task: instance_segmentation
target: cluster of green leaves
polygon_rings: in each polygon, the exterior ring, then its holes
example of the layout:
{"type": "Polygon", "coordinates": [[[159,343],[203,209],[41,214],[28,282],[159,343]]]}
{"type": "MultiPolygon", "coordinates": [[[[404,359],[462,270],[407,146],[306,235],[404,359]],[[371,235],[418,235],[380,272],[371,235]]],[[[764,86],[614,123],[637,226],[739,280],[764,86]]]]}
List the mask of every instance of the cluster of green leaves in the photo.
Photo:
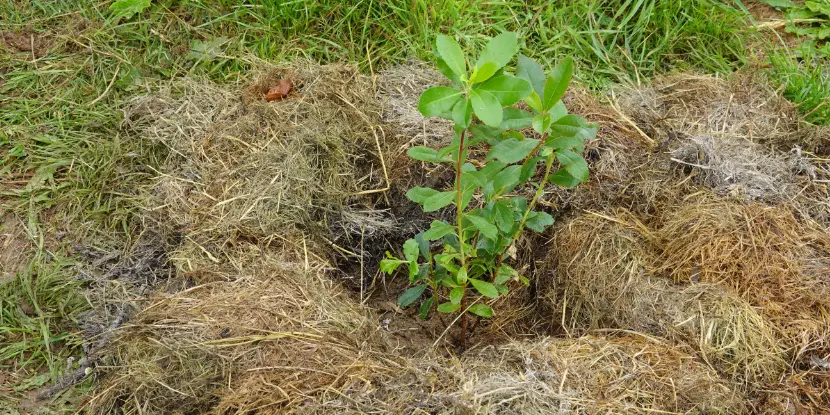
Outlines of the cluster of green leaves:
{"type": "Polygon", "coordinates": [[[785,10],[785,16],[789,23],[785,26],[785,30],[798,36],[806,37],[805,46],[813,49],[824,56],[830,56],[830,12],[830,2],[825,0],[817,1],[806,1],[802,4],[798,4],[788,0],[763,0],[764,2],[777,8],[785,10]]]}
{"type": "Polygon", "coordinates": [[[398,298],[399,305],[406,307],[420,301],[420,316],[426,319],[433,309],[443,313],[469,313],[482,317],[493,317],[493,309],[486,302],[507,293],[511,282],[528,284],[528,280],[503,260],[525,227],[540,233],[555,222],[550,214],[533,209],[548,182],[570,188],[588,179],[588,166],[582,156],[585,140],[594,137],[597,128],[576,115],[569,114],[561,100],[572,78],[573,66],[571,59],[565,59],[548,73],[535,61],[519,54],[515,75],[505,69],[519,50],[516,33],[506,32],[491,39],[474,62],[466,59],[459,44],[451,37],[441,35],[437,39],[437,67],[451,82],[452,86],[436,86],[425,91],[420,98],[419,110],[425,117],[439,117],[454,121],[454,138],[450,144],[440,149],[419,146],[408,149],[410,158],[427,162],[454,164],[456,179],[452,190],[416,187],[407,191],[407,197],[422,206],[425,212],[433,212],[451,205],[455,205],[455,225],[435,219],[430,228],[403,243],[403,260],[387,252],[387,258],[381,261],[381,270],[391,274],[402,265],[406,266],[411,286],[398,298]],[[486,160],[469,160],[473,148],[487,150],[486,160]],[[530,201],[518,191],[529,187],[536,189],[530,201]],[[522,101],[530,111],[515,106],[522,101]],[[466,306],[469,295],[476,297],[466,306]]]}

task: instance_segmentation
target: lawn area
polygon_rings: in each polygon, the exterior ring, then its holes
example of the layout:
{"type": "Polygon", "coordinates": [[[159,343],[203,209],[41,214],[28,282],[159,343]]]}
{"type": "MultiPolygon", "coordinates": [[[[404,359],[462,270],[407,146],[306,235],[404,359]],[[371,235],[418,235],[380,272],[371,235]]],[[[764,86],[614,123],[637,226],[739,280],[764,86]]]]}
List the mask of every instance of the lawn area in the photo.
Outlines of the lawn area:
{"type": "MultiPolygon", "coordinates": [[[[780,11],[753,1],[578,0],[574,1],[408,0],[209,1],[143,0],[92,1],[34,0],[0,2],[0,387],[0,406],[16,406],[19,413],[36,413],[32,397],[82,366],[78,359],[102,334],[89,338],[91,320],[117,316],[123,308],[117,292],[104,304],[87,294],[101,282],[90,274],[92,268],[120,272],[116,253],[126,254],[140,249],[152,227],[144,197],[154,188],[172,148],[126,133],[125,109],[137,99],[185,78],[198,83],[239,87],[252,83],[251,73],[263,60],[272,63],[311,61],[323,64],[350,64],[367,77],[415,60],[432,61],[436,34],[453,36],[465,51],[478,50],[492,37],[506,31],[518,32],[521,52],[550,68],[568,56],[574,59],[574,81],[586,94],[602,100],[614,86],[639,87],[667,74],[687,73],[724,77],[753,67],[803,115],[796,125],[826,125],[830,120],[830,76],[826,57],[775,26],[756,27],[761,17],[782,16],[780,11]]],[[[92,375],[44,405],[56,413],[73,412],[96,384],[92,375]]]]}

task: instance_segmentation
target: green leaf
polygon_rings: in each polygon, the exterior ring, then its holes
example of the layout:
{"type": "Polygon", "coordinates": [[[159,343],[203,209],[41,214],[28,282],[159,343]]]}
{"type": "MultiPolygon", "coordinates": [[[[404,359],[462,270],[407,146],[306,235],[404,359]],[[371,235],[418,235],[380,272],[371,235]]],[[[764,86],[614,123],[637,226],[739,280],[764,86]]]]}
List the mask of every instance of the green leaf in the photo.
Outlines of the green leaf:
{"type": "Polygon", "coordinates": [[[512,58],[518,50],[518,39],[516,33],[512,32],[505,32],[491,39],[485,47],[478,59],[476,66],[481,66],[485,63],[493,62],[497,64],[497,69],[504,67],[512,58]]]}
{"type": "Polygon", "coordinates": [[[503,118],[502,122],[499,126],[500,129],[507,130],[521,130],[531,126],[534,115],[527,111],[510,107],[503,109],[503,118]]]}
{"type": "Polygon", "coordinates": [[[554,221],[551,215],[545,212],[533,211],[528,214],[528,217],[525,223],[526,227],[537,232],[543,232],[546,228],[554,223],[554,221]]]}
{"type": "Polygon", "coordinates": [[[810,10],[814,12],[818,12],[826,16],[830,16],[830,3],[827,3],[826,0],[822,0],[821,2],[815,1],[805,1],[805,6],[810,10]]]}
{"type": "Polygon", "coordinates": [[[404,255],[407,261],[413,262],[417,262],[419,255],[419,247],[418,242],[414,239],[408,239],[403,245],[403,249],[404,255]]]}
{"type": "Polygon", "coordinates": [[[468,276],[466,268],[459,268],[457,273],[456,274],[456,280],[458,284],[464,284],[468,281],[468,276]]]}
{"type": "Polygon", "coordinates": [[[558,64],[551,72],[545,83],[543,101],[543,106],[544,110],[549,110],[561,99],[567,89],[571,79],[573,71],[573,66],[572,59],[568,57],[558,64]]]}
{"type": "Polygon", "coordinates": [[[552,131],[564,136],[571,137],[577,137],[585,139],[590,139],[594,138],[596,131],[595,126],[589,124],[581,117],[577,115],[571,114],[562,117],[554,122],[551,126],[552,131]]]}
{"type": "Polygon", "coordinates": [[[588,166],[584,159],[579,154],[567,149],[561,149],[556,151],[557,158],[571,176],[583,182],[587,180],[589,176],[588,166]]]}
{"type": "Polygon", "coordinates": [[[563,166],[573,163],[582,158],[579,154],[569,149],[560,149],[555,152],[557,159],[563,166]]]}
{"type": "Polygon", "coordinates": [[[510,197],[511,202],[519,216],[523,216],[527,208],[527,201],[524,197],[520,196],[510,197]]]}
{"type": "Polygon", "coordinates": [[[418,160],[430,162],[444,162],[453,161],[448,157],[439,155],[438,151],[434,149],[424,146],[414,146],[407,150],[407,155],[411,158],[418,160]]]}
{"type": "Polygon", "coordinates": [[[472,223],[475,228],[479,230],[483,234],[489,238],[494,239],[498,236],[498,231],[497,227],[486,219],[480,216],[473,214],[467,214],[463,216],[472,223]]]}
{"type": "Polygon", "coordinates": [[[398,304],[402,307],[406,307],[410,305],[417,300],[421,296],[424,291],[426,287],[425,285],[420,285],[409,288],[398,298],[398,304]]]}
{"type": "Polygon", "coordinates": [[[542,101],[539,95],[536,94],[536,91],[524,98],[525,103],[538,113],[544,112],[542,105],[542,101]]]}
{"type": "Polygon", "coordinates": [[[439,193],[439,191],[430,188],[418,187],[414,187],[407,191],[406,196],[409,200],[419,204],[423,204],[428,198],[435,195],[439,193]]]}
{"type": "Polygon", "coordinates": [[[500,171],[505,168],[506,164],[498,161],[490,161],[478,172],[483,176],[486,182],[493,181],[500,171]]]}
{"type": "Polygon", "coordinates": [[[433,296],[424,301],[421,305],[419,312],[420,317],[422,320],[426,320],[432,307],[435,302],[435,297],[433,296]]]}
{"type": "Polygon", "coordinates": [[[575,178],[568,173],[566,169],[562,168],[549,176],[549,180],[554,184],[567,188],[574,188],[582,182],[575,178]]]}
{"type": "Polygon", "coordinates": [[[469,312],[478,316],[485,318],[493,318],[493,311],[491,307],[485,304],[479,304],[481,303],[472,305],[469,309],[469,312]]]}
{"type": "Polygon", "coordinates": [[[455,231],[455,227],[445,222],[436,220],[431,223],[430,229],[424,233],[423,238],[430,241],[440,239],[444,236],[452,233],[455,231]]]}
{"type": "Polygon", "coordinates": [[[465,129],[471,124],[472,118],[472,108],[471,101],[466,98],[461,98],[456,104],[453,108],[452,113],[454,123],[461,128],[465,129]]]}
{"type": "Polygon", "coordinates": [[[381,272],[385,272],[390,275],[401,265],[409,262],[392,257],[388,252],[386,253],[389,258],[382,259],[380,263],[380,268],[381,272]]]}
{"type": "Polygon", "coordinates": [[[568,111],[564,103],[560,100],[549,110],[547,112],[551,117],[551,123],[555,123],[562,118],[568,115],[568,111]]]}
{"type": "Polygon", "coordinates": [[[489,79],[498,71],[499,67],[496,62],[487,62],[480,66],[477,66],[471,78],[471,83],[478,83],[483,82],[489,79]]]}
{"type": "Polygon", "coordinates": [[[452,110],[456,103],[462,96],[462,92],[454,88],[443,86],[436,86],[426,90],[420,97],[418,107],[419,112],[426,117],[439,116],[452,110]]]}
{"type": "Polygon", "coordinates": [[[497,98],[500,103],[504,106],[510,106],[529,95],[532,91],[531,85],[525,80],[508,75],[501,75],[490,79],[477,87],[477,90],[484,90],[490,93],[497,98]]]}
{"type": "Polygon", "coordinates": [[[451,144],[443,147],[438,150],[438,156],[442,158],[446,157],[451,154],[453,150],[457,150],[458,146],[458,141],[454,139],[453,139],[451,144]]]}
{"type": "Polygon", "coordinates": [[[192,41],[190,50],[185,58],[188,60],[205,61],[211,61],[224,54],[223,46],[231,40],[225,37],[216,37],[212,39],[203,41],[197,40],[192,41]]]}
{"type": "Polygon", "coordinates": [[[518,165],[513,165],[506,168],[497,174],[493,180],[493,187],[496,193],[503,193],[511,189],[519,183],[522,167],[518,165]]]}
{"type": "Polygon", "coordinates": [[[441,73],[447,78],[455,85],[461,86],[461,78],[448,66],[446,62],[437,55],[436,62],[436,66],[440,73],[441,73]]]}
{"type": "Polygon", "coordinates": [[[466,62],[459,44],[451,37],[444,35],[438,35],[436,42],[437,49],[440,56],[451,70],[457,75],[462,78],[466,76],[466,62]]]}
{"type": "Polygon", "coordinates": [[[476,290],[486,297],[491,298],[495,298],[499,295],[498,291],[493,284],[485,281],[471,278],[470,281],[476,290]]]}
{"type": "Polygon", "coordinates": [[[429,197],[425,201],[424,199],[423,208],[425,212],[430,212],[438,210],[452,203],[452,202],[456,196],[456,192],[452,191],[448,191],[444,192],[439,192],[429,197]]]}
{"type": "Polygon", "coordinates": [[[584,139],[577,137],[567,137],[563,136],[546,140],[545,144],[555,149],[575,149],[580,152],[584,150],[584,139]]]}
{"type": "Polygon", "coordinates": [[[449,295],[450,301],[451,303],[456,304],[460,304],[461,301],[464,295],[465,288],[463,287],[456,287],[451,290],[449,295]]]}
{"type": "Polygon", "coordinates": [[[492,127],[481,124],[474,124],[469,127],[469,132],[480,141],[483,139],[483,141],[491,142],[495,140],[503,131],[496,127],[492,127]]]}
{"type": "Polygon", "coordinates": [[[470,91],[470,97],[472,101],[472,107],[477,117],[484,123],[489,126],[497,127],[502,122],[502,107],[497,98],[489,92],[484,90],[474,89],[470,91]]]}
{"type": "Polygon", "coordinates": [[[535,131],[540,134],[544,134],[551,126],[551,116],[547,113],[543,113],[545,114],[540,114],[534,117],[532,121],[532,126],[535,131]]]}
{"type": "Polygon", "coordinates": [[[461,205],[462,210],[466,209],[473,197],[477,186],[465,186],[462,192],[461,205]]]}
{"type": "Polygon", "coordinates": [[[513,227],[514,223],[514,218],[513,213],[507,200],[502,199],[495,202],[493,206],[494,210],[496,224],[502,232],[507,233],[513,227]]]}
{"type": "Polygon", "coordinates": [[[117,0],[110,5],[109,9],[113,12],[113,16],[120,20],[122,18],[129,19],[136,14],[139,14],[151,6],[151,0],[117,0]]]}
{"type": "Polygon", "coordinates": [[[486,177],[479,171],[474,170],[470,171],[466,171],[462,173],[461,178],[462,176],[462,181],[466,187],[470,185],[473,185],[478,187],[482,186],[487,183],[486,177]]]}
{"type": "Polygon", "coordinates": [[[589,175],[589,169],[587,164],[584,159],[581,158],[576,161],[564,167],[567,172],[576,179],[582,182],[588,181],[589,175]]]}
{"type": "Polygon", "coordinates": [[[455,312],[459,310],[460,306],[459,304],[455,304],[450,302],[445,302],[447,303],[440,304],[437,308],[438,311],[442,313],[451,313],[455,312]]]}
{"type": "Polygon", "coordinates": [[[538,96],[542,96],[544,93],[544,86],[546,80],[542,66],[532,59],[520,54],[518,59],[517,72],[517,76],[529,82],[538,96]]]}
{"type": "Polygon", "coordinates": [[[416,234],[414,238],[417,242],[419,246],[420,252],[423,257],[426,258],[427,262],[431,262],[432,258],[431,259],[430,245],[430,241],[424,238],[424,232],[419,232],[421,233],[416,234]]]}
{"type": "Polygon", "coordinates": [[[537,164],[545,158],[539,157],[533,157],[526,159],[522,166],[518,182],[522,183],[526,182],[530,178],[535,175],[536,171],[537,164]]]}
{"type": "Polygon", "coordinates": [[[496,276],[494,280],[494,284],[499,285],[503,284],[513,278],[518,276],[518,272],[514,269],[508,265],[504,264],[497,269],[496,276]]]}
{"type": "Polygon", "coordinates": [[[518,140],[514,138],[509,138],[509,139],[502,141],[493,147],[491,151],[488,155],[488,159],[495,159],[508,164],[517,162],[526,158],[538,143],[538,140],[532,139],[518,140]]]}

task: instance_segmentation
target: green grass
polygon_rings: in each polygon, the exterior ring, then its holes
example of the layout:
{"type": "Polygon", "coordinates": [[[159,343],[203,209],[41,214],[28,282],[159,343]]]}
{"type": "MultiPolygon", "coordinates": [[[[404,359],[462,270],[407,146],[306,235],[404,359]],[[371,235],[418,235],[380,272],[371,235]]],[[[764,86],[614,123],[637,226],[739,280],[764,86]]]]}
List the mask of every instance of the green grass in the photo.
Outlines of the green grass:
{"type": "Polygon", "coordinates": [[[3,368],[23,379],[47,372],[51,378],[63,372],[65,360],[79,344],[79,339],[75,319],[79,312],[86,310],[88,305],[81,292],[81,283],[71,274],[74,261],[54,256],[38,249],[26,270],[18,274],[17,278],[0,286],[0,336],[6,340],[0,347],[0,354],[4,359],[3,368]]]}
{"type": "Polygon", "coordinates": [[[746,34],[741,13],[712,0],[661,1],[657,0],[503,1],[463,0],[354,0],[261,1],[246,5],[234,0],[194,1],[155,0],[149,10],[126,21],[112,19],[108,1],[33,0],[0,2],[0,31],[33,33],[46,38],[51,45],[44,57],[0,47],[0,212],[26,219],[34,248],[27,268],[12,280],[0,282],[0,370],[13,370],[44,381],[52,381],[63,371],[64,357],[80,355],[80,338],[74,321],[88,306],[81,294],[83,287],[76,276],[80,263],[67,248],[73,244],[94,247],[126,246],[141,227],[139,189],[147,184],[165,153],[148,142],[120,136],[121,107],[128,98],[152,89],[165,80],[180,76],[203,77],[222,82],[246,79],[250,55],[267,60],[302,57],[324,62],[351,61],[367,71],[413,58],[429,58],[436,32],[453,34],[468,48],[478,47],[486,38],[506,30],[517,30],[525,39],[524,52],[549,65],[565,56],[574,56],[580,81],[597,88],[610,82],[640,80],[674,69],[692,68],[708,72],[728,72],[744,63],[746,34]],[[36,307],[33,315],[20,314],[21,298],[36,307]],[[68,232],[65,242],[54,243],[56,232],[68,232]]]}
{"type": "Polygon", "coordinates": [[[773,85],[783,85],[783,96],[795,104],[806,121],[818,125],[830,125],[830,59],[819,54],[809,45],[811,44],[801,45],[795,52],[782,49],[774,51],[770,56],[771,68],[769,72],[773,85]]]}

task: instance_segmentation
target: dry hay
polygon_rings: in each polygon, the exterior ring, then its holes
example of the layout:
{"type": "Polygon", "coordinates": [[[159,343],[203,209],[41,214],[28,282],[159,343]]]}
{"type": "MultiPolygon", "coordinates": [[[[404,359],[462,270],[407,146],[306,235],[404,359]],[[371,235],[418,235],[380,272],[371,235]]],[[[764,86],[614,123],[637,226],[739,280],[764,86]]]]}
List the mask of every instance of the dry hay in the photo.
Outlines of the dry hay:
{"type": "MultiPolygon", "coordinates": [[[[298,65],[270,70],[246,91],[184,81],[133,103],[124,114],[131,131],[170,148],[171,157],[158,175],[148,216],[183,234],[183,243],[170,255],[182,280],[194,285],[176,293],[152,295],[113,345],[114,360],[90,404],[96,412],[159,413],[449,413],[740,413],[745,409],[744,386],[720,379],[710,366],[746,382],[779,373],[783,362],[765,313],[713,281],[676,284],[654,271],[656,239],[627,215],[617,221],[583,215],[557,234],[556,257],[565,295],[571,327],[611,326],[651,333],[679,343],[678,347],[644,336],[543,339],[486,346],[456,358],[424,341],[413,345],[387,331],[380,315],[344,293],[342,287],[330,280],[333,253],[360,258],[361,288],[365,263],[387,248],[387,234],[410,236],[421,220],[396,207],[410,181],[443,181],[440,170],[416,176],[412,164],[400,156],[409,144],[435,144],[448,138],[446,126],[427,122],[417,113],[417,95],[441,77],[414,63],[408,67],[386,70],[375,81],[347,67],[298,65]],[[258,98],[278,78],[291,78],[297,91],[282,102],[266,103],[258,98]],[[368,193],[390,187],[387,194],[368,193]]],[[[595,180],[580,190],[560,192],[546,204],[553,207],[626,206],[640,214],[656,214],[691,190],[694,180],[676,175],[661,144],[684,136],[666,133],[665,140],[641,123],[651,112],[633,113],[621,107],[603,108],[589,93],[570,92],[568,108],[604,125],[598,140],[587,146],[595,180]]],[[[778,128],[706,116],[706,123],[749,136],[778,128]]],[[[487,328],[497,332],[534,310],[510,303],[507,317],[487,328]]],[[[758,106],[730,106],[720,114],[756,114],[758,106]]],[[[804,381],[816,387],[815,373],[802,371],[804,381]]],[[[393,309],[391,319],[413,318],[393,309]]]]}
{"type": "Polygon", "coordinates": [[[380,149],[385,136],[378,127],[380,111],[370,79],[350,66],[295,64],[287,67],[263,69],[264,74],[245,91],[188,80],[177,81],[157,93],[137,98],[125,109],[125,120],[132,133],[162,144],[170,150],[170,156],[160,173],[149,206],[163,221],[173,224],[189,237],[204,240],[217,236],[231,238],[237,233],[247,237],[262,237],[277,233],[285,235],[298,228],[305,234],[325,235],[334,222],[347,222],[344,227],[384,227],[390,224],[382,215],[371,212],[366,214],[355,196],[385,189],[387,185],[380,149]],[[294,85],[294,92],[283,100],[267,103],[261,96],[278,79],[290,79],[294,85]]]}
{"type": "Polygon", "coordinates": [[[462,364],[465,380],[452,395],[465,405],[466,413],[544,414],[555,413],[739,413],[743,406],[741,395],[694,358],[668,346],[635,336],[616,338],[585,336],[577,339],[545,339],[533,342],[514,342],[495,350],[485,349],[463,359],[462,364]]]}
{"type": "Polygon", "coordinates": [[[677,147],[670,152],[673,161],[695,168],[698,174],[698,182],[723,195],[733,195],[751,200],[783,201],[793,196],[800,190],[796,176],[799,173],[806,173],[808,178],[815,178],[815,169],[798,151],[789,155],[767,152],[758,144],[743,139],[724,137],[715,137],[711,135],[697,135],[683,139],[677,147]]]}
{"type": "Polygon", "coordinates": [[[676,281],[695,279],[728,287],[747,301],[769,320],[793,351],[800,352],[828,345],[830,330],[830,279],[826,278],[830,265],[830,235],[816,224],[797,218],[789,209],[758,204],[740,204],[706,198],[687,200],[685,205],[667,210],[662,221],[663,225],[655,234],[659,241],[661,252],[660,261],[662,270],[673,275],[676,281]]]}
{"type": "Polygon", "coordinates": [[[754,142],[784,144],[797,142],[798,118],[796,109],[773,89],[762,77],[764,73],[750,68],[727,77],[704,75],[676,74],[658,78],[648,85],[631,88],[623,88],[616,93],[619,107],[653,138],[667,137],[670,132],[680,132],[691,135],[704,134],[727,135],[745,137],[754,142]]]}
{"type": "Polygon", "coordinates": [[[800,124],[796,109],[768,85],[757,70],[748,69],[725,78],[679,74],[658,78],[649,84],[636,87],[620,87],[609,96],[598,96],[578,90],[569,91],[565,99],[570,110],[601,124],[597,139],[586,146],[586,159],[590,165],[591,181],[572,190],[555,189],[547,203],[556,210],[570,209],[607,211],[617,207],[623,207],[639,215],[655,215],[667,204],[677,204],[684,197],[706,187],[723,196],[761,201],[771,204],[794,203],[802,216],[830,226],[830,170],[827,157],[821,155],[830,136],[825,129],[800,124]]]}
{"type": "MultiPolygon", "coordinates": [[[[682,177],[693,179],[695,184],[706,186],[720,194],[772,203],[794,202],[803,216],[830,225],[830,210],[827,168],[828,159],[824,157],[830,136],[826,128],[801,124],[795,107],[776,92],[757,69],[749,68],[727,77],[680,74],[659,78],[646,86],[621,88],[610,102],[612,107],[620,110],[623,118],[633,122],[658,145],[655,150],[665,154],[655,155],[647,167],[631,181],[657,181],[668,174],[669,181],[677,181],[668,165],[681,167],[682,177]]],[[[693,190],[678,188],[674,193],[687,193],[693,190]]]]}
{"type": "Polygon", "coordinates": [[[724,373],[747,382],[774,378],[783,370],[784,364],[768,323],[746,302],[715,285],[703,283],[675,284],[668,279],[650,272],[655,255],[650,242],[651,232],[627,211],[618,211],[611,215],[587,213],[572,219],[558,228],[552,241],[556,249],[552,258],[557,286],[549,290],[552,306],[558,313],[563,325],[572,332],[601,328],[629,330],[667,338],[688,345],[705,360],[724,373]]]}
{"type": "Polygon", "coordinates": [[[694,358],[668,346],[638,337],[606,338],[589,336],[577,339],[545,339],[474,350],[460,358],[447,356],[425,345],[422,353],[411,358],[397,354],[398,346],[381,327],[374,314],[351,299],[320,272],[324,268],[312,261],[308,266],[290,253],[247,245],[228,253],[243,266],[193,259],[206,267],[191,273],[210,273],[216,279],[173,294],[158,294],[148,299],[147,306],[123,329],[113,346],[115,359],[90,402],[93,413],[332,413],[503,413],[507,414],[580,413],[737,413],[744,407],[742,396],[694,358]]]}
{"type": "Polygon", "coordinates": [[[414,145],[426,145],[435,147],[448,141],[452,137],[453,125],[452,121],[435,118],[424,118],[417,109],[420,96],[429,87],[448,84],[448,80],[430,65],[421,61],[410,61],[402,65],[388,67],[379,73],[377,79],[378,97],[383,109],[382,119],[385,123],[395,125],[397,132],[414,145]]]}
{"type": "Polygon", "coordinates": [[[242,246],[227,254],[243,265],[202,261],[207,267],[194,269],[190,274],[210,274],[214,280],[171,294],[158,294],[149,298],[145,308],[136,314],[120,335],[114,346],[115,366],[99,387],[100,392],[91,403],[96,413],[108,413],[116,409],[128,413],[162,413],[189,408],[188,413],[204,413],[212,409],[220,413],[234,413],[234,408],[247,403],[236,402],[232,396],[254,386],[250,382],[264,372],[279,376],[280,382],[269,385],[280,395],[264,395],[271,405],[295,405],[309,394],[329,388],[346,388],[380,369],[375,363],[361,364],[361,344],[372,339],[372,326],[363,311],[340,292],[336,285],[322,275],[318,264],[309,269],[282,254],[263,255],[256,246],[242,246]]]}

